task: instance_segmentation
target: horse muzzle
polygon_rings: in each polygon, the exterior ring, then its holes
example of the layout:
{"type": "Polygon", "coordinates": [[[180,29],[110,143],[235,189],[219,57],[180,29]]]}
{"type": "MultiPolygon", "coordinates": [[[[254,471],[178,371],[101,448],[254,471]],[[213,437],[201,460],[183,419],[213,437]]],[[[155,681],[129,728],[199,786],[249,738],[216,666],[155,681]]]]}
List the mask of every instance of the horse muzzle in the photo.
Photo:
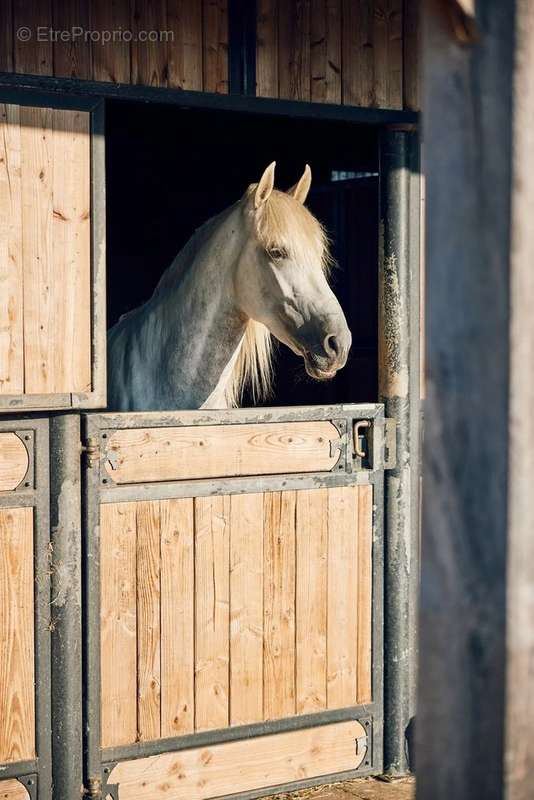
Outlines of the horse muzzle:
{"type": "Polygon", "coordinates": [[[320,352],[314,351],[308,351],[303,354],[304,358],[306,371],[308,375],[316,380],[323,381],[332,379],[340,369],[344,367],[346,363],[351,344],[351,335],[347,328],[341,335],[337,335],[330,333],[324,337],[323,344],[320,352]]]}

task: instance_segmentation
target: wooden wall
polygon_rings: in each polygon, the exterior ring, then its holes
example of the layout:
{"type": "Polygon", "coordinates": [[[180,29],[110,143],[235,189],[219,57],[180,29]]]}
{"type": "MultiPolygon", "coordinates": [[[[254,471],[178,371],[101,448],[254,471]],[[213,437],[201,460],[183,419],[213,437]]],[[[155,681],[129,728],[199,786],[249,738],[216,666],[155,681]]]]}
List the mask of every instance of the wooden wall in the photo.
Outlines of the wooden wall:
{"type": "Polygon", "coordinates": [[[105,0],[44,0],[38,3],[27,0],[6,0],[2,3],[0,71],[137,84],[225,93],[228,89],[228,23],[227,0],[105,0]],[[89,32],[115,31],[115,40],[105,44],[95,36],[81,37],[69,42],[47,40],[36,42],[37,26],[51,27],[55,30],[70,30],[76,25],[89,32]],[[165,31],[160,41],[149,42],[139,41],[144,31],[165,31]],[[16,31],[25,26],[32,32],[30,41],[20,41],[16,31]]]}
{"type": "MultiPolygon", "coordinates": [[[[95,0],[91,3],[80,0],[44,0],[40,2],[5,0],[0,11],[0,70],[4,71],[217,92],[228,92],[228,0],[128,0],[95,0]],[[88,31],[126,31],[131,37],[105,44],[78,36],[74,41],[35,41],[38,25],[66,31],[77,25],[88,31]],[[139,42],[139,32],[152,30],[169,32],[162,41],[139,42]],[[20,41],[16,32],[25,25],[32,32],[30,41],[20,41]]],[[[257,0],[257,94],[261,96],[399,109],[418,108],[418,0],[257,0]]]]}
{"type": "Polygon", "coordinates": [[[257,55],[257,95],[307,101],[341,103],[348,105],[397,109],[417,107],[417,52],[418,48],[417,3],[411,0],[370,0],[363,2],[352,0],[295,0],[287,3],[282,0],[258,0],[257,55]]]}
{"type": "Polygon", "coordinates": [[[169,500],[103,504],[101,508],[102,745],[106,747],[350,706],[371,701],[371,610],[372,486],[348,487],[169,500]]]}

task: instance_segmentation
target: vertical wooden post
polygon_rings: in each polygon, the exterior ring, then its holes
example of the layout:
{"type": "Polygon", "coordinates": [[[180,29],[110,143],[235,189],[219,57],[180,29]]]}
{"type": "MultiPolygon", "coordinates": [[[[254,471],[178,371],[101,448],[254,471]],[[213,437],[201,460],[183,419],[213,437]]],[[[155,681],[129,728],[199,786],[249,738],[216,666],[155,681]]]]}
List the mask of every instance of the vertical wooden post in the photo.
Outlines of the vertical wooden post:
{"type": "Polygon", "coordinates": [[[427,341],[428,393],[425,436],[423,537],[417,769],[419,798],[423,800],[524,799],[531,797],[534,766],[534,592],[534,505],[531,498],[534,479],[534,328],[532,324],[534,235],[533,128],[534,7],[526,0],[503,4],[498,0],[477,4],[477,14],[463,30],[446,11],[447,4],[435,0],[424,5],[424,125],[427,190],[427,341]]]}

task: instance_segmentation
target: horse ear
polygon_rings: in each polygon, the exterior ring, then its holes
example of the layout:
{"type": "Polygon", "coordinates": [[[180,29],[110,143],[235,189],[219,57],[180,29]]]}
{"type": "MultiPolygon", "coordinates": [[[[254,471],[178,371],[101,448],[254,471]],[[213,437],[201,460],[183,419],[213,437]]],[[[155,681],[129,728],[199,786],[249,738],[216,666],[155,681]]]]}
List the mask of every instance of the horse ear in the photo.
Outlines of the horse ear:
{"type": "Polygon", "coordinates": [[[287,193],[302,204],[304,204],[310,189],[312,177],[310,166],[306,164],[303,174],[300,179],[287,193]]]}
{"type": "Polygon", "coordinates": [[[267,201],[273,190],[274,186],[274,176],[276,163],[274,160],[265,170],[256,188],[254,198],[254,204],[256,210],[267,201]]]}

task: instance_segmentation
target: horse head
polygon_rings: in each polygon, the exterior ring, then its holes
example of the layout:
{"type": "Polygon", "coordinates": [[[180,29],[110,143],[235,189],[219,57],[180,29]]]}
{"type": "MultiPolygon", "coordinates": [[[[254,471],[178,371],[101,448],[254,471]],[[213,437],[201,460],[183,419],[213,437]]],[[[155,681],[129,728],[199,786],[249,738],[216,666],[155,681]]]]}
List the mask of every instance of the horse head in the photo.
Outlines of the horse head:
{"type": "Polygon", "coordinates": [[[304,205],[311,185],[311,171],[308,165],[299,181],[287,193],[274,188],[275,161],[267,167],[258,183],[250,186],[242,199],[242,210],[250,233],[239,259],[236,275],[236,293],[241,311],[252,319],[264,325],[277,339],[303,358],[307,374],[318,380],[330,379],[345,365],[351,344],[351,335],[342,309],[328,283],[328,269],[330,262],[327,237],[320,223],[304,205]]]}

